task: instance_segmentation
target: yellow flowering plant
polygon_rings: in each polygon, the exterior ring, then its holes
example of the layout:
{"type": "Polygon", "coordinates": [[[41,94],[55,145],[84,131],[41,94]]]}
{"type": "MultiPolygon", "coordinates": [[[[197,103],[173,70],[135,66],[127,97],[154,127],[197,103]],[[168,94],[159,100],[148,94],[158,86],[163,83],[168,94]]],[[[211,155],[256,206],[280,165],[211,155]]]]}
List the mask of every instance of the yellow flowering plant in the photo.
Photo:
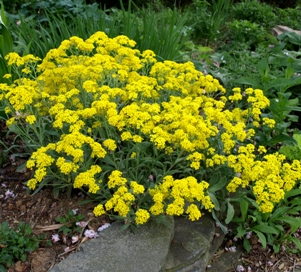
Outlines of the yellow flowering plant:
{"type": "Polygon", "coordinates": [[[269,101],[259,89],[248,88],[243,96],[247,105],[243,108],[231,107],[232,103],[243,98],[240,88],[233,89],[233,96],[225,97],[226,91],[217,80],[196,70],[192,62],[178,63],[171,61],[157,62],[154,52],[147,50],[141,52],[135,48],[135,42],[124,36],[109,38],[102,32],[97,32],[86,40],[76,37],[63,41],[57,49],[51,49],[42,61],[32,56],[18,57],[13,53],[6,56],[7,61],[14,67],[21,70],[20,77],[10,84],[0,84],[0,98],[7,108],[8,115],[7,126],[11,129],[23,131],[20,135],[26,144],[33,141],[31,154],[26,165],[34,173],[26,185],[36,192],[44,186],[53,186],[56,195],[60,190],[76,188],[84,190],[98,202],[94,210],[95,217],[105,214],[124,221],[128,226],[144,224],[152,218],[186,215],[189,220],[199,220],[204,209],[214,213],[223,211],[222,207],[226,203],[226,223],[231,222],[234,217],[232,204],[236,199],[231,196],[236,195],[237,199],[247,194],[256,202],[260,213],[269,213],[296,185],[301,176],[301,165],[299,161],[286,162],[285,157],[277,153],[268,155],[265,147],[256,145],[256,131],[274,125],[274,120],[261,117],[262,111],[269,105],[269,101]],[[217,179],[212,173],[220,173],[217,179]],[[218,178],[226,173],[223,179],[218,178]]]}

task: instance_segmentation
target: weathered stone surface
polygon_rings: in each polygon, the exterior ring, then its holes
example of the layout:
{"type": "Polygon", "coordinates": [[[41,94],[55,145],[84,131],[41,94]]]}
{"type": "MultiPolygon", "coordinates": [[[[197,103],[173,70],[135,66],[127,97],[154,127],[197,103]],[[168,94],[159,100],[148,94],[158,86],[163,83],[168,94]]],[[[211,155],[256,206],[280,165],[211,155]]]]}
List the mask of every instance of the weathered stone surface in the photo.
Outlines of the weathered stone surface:
{"type": "Polygon", "coordinates": [[[278,36],[285,32],[293,32],[299,35],[301,35],[301,31],[292,29],[286,26],[278,25],[272,29],[272,32],[274,36],[278,36]]]}
{"type": "Polygon", "coordinates": [[[220,246],[223,240],[224,236],[220,229],[215,228],[215,223],[210,214],[204,216],[198,221],[191,222],[183,217],[170,218],[170,223],[168,226],[152,223],[142,226],[135,235],[129,231],[120,232],[121,224],[115,223],[109,228],[102,231],[99,238],[90,240],[83,244],[81,251],[71,255],[52,269],[51,272],[86,272],[122,272],[127,271],[136,272],[206,272],[216,272],[227,271],[226,269],[236,263],[241,253],[240,249],[235,253],[225,253],[212,259],[213,255],[220,246]],[[212,268],[206,268],[209,263],[212,268]]]}
{"type": "Polygon", "coordinates": [[[233,267],[237,267],[237,262],[243,252],[243,248],[241,247],[237,247],[235,252],[225,252],[225,251],[216,258],[214,258],[212,259],[210,264],[207,268],[207,272],[217,272],[233,270],[233,267]]]}
{"type": "Polygon", "coordinates": [[[205,271],[207,265],[210,260],[210,254],[209,250],[215,233],[215,226],[213,221],[210,215],[206,215],[202,217],[201,216],[200,220],[192,222],[182,217],[175,218],[175,235],[170,247],[165,266],[163,271],[173,272],[174,271],[188,272],[189,271],[205,271]]]}
{"type": "Polygon", "coordinates": [[[83,244],[81,251],[71,255],[53,268],[52,272],[100,272],[122,272],[127,271],[136,272],[157,272],[161,270],[165,263],[166,256],[167,256],[171,240],[174,234],[174,221],[170,217],[168,226],[151,223],[144,225],[134,234],[128,230],[121,232],[120,229],[122,225],[116,222],[110,227],[101,232],[101,236],[96,239],[92,239],[83,244]]]}

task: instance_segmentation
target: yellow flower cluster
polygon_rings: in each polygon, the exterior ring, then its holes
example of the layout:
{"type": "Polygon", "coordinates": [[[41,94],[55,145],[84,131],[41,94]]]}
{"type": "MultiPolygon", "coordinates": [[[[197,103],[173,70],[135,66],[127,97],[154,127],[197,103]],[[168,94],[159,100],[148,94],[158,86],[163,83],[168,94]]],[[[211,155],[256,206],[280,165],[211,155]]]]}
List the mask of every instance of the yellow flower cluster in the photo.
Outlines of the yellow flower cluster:
{"type": "MultiPolygon", "coordinates": [[[[51,143],[47,142],[33,153],[27,163],[27,167],[35,170],[34,177],[26,184],[33,190],[53,170],[65,180],[72,181],[74,188],[87,187],[91,193],[102,195],[104,189],[110,195],[106,202],[95,207],[94,214],[98,216],[111,211],[117,212],[119,216],[127,217],[134,208],[136,224],[143,224],[153,215],[176,215],[187,214],[190,220],[198,220],[201,215],[201,208],[210,210],[214,207],[206,191],[209,184],[191,176],[176,178],[169,175],[157,180],[154,189],[146,188],[143,180],[132,181],[123,170],[125,156],[114,161],[114,155],[129,143],[137,145],[151,142],[158,154],[172,155],[181,149],[186,165],[196,171],[204,167],[210,167],[226,164],[238,174],[229,184],[227,189],[233,193],[239,186],[245,187],[254,184],[253,190],[262,211],[269,211],[268,204],[275,203],[283,197],[283,193],[292,189],[301,172],[298,162],[287,164],[279,154],[267,155],[259,162],[254,154],[267,152],[263,146],[259,148],[243,143],[255,136],[254,127],[265,126],[272,127],[276,124],[273,119],[261,118],[262,110],[270,104],[261,90],[248,88],[242,95],[240,88],[234,88],[228,99],[224,96],[226,90],[210,75],[204,75],[195,69],[193,63],[176,63],[172,61],[157,62],[154,52],[148,50],[141,52],[134,48],[135,42],[122,35],[110,40],[104,32],[97,32],[85,41],[75,36],[63,41],[59,47],[51,50],[38,66],[37,76],[34,81],[26,68],[40,60],[30,55],[22,58],[13,52],[7,56],[8,63],[25,69],[21,77],[12,84],[0,84],[0,99],[6,103],[6,109],[12,116],[6,125],[17,124],[20,120],[35,128],[48,120],[48,125],[56,134],[51,143]],[[227,102],[238,102],[244,98],[248,105],[246,109],[226,109],[227,102]],[[138,199],[147,194],[151,195],[152,201],[148,210],[140,208],[138,199]],[[120,163],[120,169],[105,171],[108,162],[116,167],[120,163]],[[215,140],[220,138],[222,147],[218,147],[215,140]],[[252,119],[253,127],[245,125],[252,119]]],[[[140,159],[139,150],[132,149],[127,157],[132,161],[140,159]]]]}
{"type": "MultiPolygon", "coordinates": [[[[265,155],[262,160],[257,160],[254,154],[255,146],[249,143],[246,147],[240,147],[238,151],[238,155],[232,155],[228,157],[228,166],[234,169],[237,174],[237,176],[233,178],[227,187],[228,191],[235,192],[239,186],[245,187],[248,186],[252,186],[252,190],[255,196],[261,212],[272,212],[275,204],[280,202],[284,197],[285,193],[293,189],[297,181],[301,179],[301,162],[296,160],[291,164],[285,162],[285,156],[277,153],[273,154],[265,155]]],[[[266,151],[264,147],[259,147],[258,150],[266,151]]]]}
{"type": "Polygon", "coordinates": [[[171,176],[165,176],[161,184],[156,185],[155,189],[150,189],[149,192],[153,199],[154,203],[150,208],[150,212],[155,215],[161,214],[165,211],[167,215],[179,215],[184,214],[184,212],[188,214],[190,220],[197,220],[201,217],[201,213],[198,206],[195,205],[194,202],[198,203],[206,209],[210,211],[214,206],[210,199],[210,197],[205,195],[206,190],[210,185],[204,181],[198,182],[197,179],[191,176],[181,179],[175,179],[171,176]],[[188,206],[185,212],[185,203],[193,203],[188,206]]]}

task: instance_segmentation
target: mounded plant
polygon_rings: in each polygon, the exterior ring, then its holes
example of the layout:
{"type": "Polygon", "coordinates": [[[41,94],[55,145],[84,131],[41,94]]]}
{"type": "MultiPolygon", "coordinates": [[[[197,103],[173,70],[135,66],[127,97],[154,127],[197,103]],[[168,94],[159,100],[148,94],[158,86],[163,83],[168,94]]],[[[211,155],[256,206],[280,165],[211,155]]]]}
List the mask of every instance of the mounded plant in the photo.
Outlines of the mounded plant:
{"type": "Polygon", "coordinates": [[[85,41],[75,36],[66,40],[56,49],[50,50],[43,61],[31,55],[21,57],[13,52],[5,58],[20,77],[8,84],[0,84],[2,103],[6,104],[6,112],[10,118],[6,121],[10,131],[20,135],[30,156],[25,166],[33,171],[33,176],[27,183],[28,187],[36,192],[45,186],[52,186],[56,195],[63,189],[69,191],[75,187],[86,191],[98,202],[93,212],[97,216],[107,214],[114,218],[125,222],[125,227],[144,224],[151,218],[185,215],[191,220],[198,220],[203,210],[211,211],[216,220],[223,219],[227,223],[231,222],[235,215],[233,203],[242,200],[255,206],[259,214],[273,213],[274,206],[285,198],[286,193],[294,189],[301,177],[301,164],[297,159],[289,163],[284,156],[259,145],[256,139],[257,132],[271,134],[275,123],[273,119],[261,116],[263,111],[270,103],[261,90],[249,88],[242,92],[240,88],[234,88],[229,96],[225,96],[226,91],[217,80],[196,70],[191,62],[181,64],[171,61],[157,62],[154,52],[147,50],[141,52],[134,48],[135,42],[122,35],[110,40],[103,32],[97,32],[85,41]]]}

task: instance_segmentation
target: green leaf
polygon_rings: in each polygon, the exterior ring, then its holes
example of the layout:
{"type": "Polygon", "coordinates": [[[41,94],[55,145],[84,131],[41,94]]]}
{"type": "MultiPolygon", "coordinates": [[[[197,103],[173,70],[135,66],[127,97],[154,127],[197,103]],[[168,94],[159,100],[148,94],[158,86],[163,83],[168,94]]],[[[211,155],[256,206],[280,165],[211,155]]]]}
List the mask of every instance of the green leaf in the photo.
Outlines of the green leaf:
{"type": "Polygon", "coordinates": [[[259,231],[265,233],[277,234],[276,235],[280,232],[279,231],[272,227],[267,225],[268,224],[260,224],[262,225],[257,225],[250,230],[257,231],[259,231]]]}
{"type": "Polygon", "coordinates": [[[292,227],[297,228],[301,227],[301,219],[298,217],[292,217],[285,215],[286,216],[282,216],[277,219],[281,221],[282,221],[288,224],[292,227]]]}
{"type": "Polygon", "coordinates": [[[257,81],[252,78],[247,77],[243,77],[237,80],[235,80],[235,83],[249,85],[253,86],[251,87],[253,88],[258,88],[262,89],[262,87],[261,83],[257,81]]]}
{"type": "Polygon", "coordinates": [[[227,227],[222,224],[217,217],[214,210],[212,210],[212,216],[215,221],[216,221],[223,232],[225,235],[228,231],[227,227]]]}
{"type": "Polygon", "coordinates": [[[286,213],[286,212],[289,208],[285,206],[286,207],[280,207],[273,211],[273,212],[270,218],[269,219],[270,222],[277,220],[279,220],[279,218],[278,217],[286,213]]]}
{"type": "Polygon", "coordinates": [[[255,230],[254,231],[257,235],[264,249],[266,248],[267,244],[266,238],[264,234],[262,232],[255,230]]]}
{"type": "Polygon", "coordinates": [[[246,251],[249,253],[251,249],[251,245],[248,239],[244,238],[243,243],[243,245],[246,251]]]}
{"type": "Polygon", "coordinates": [[[216,184],[210,187],[209,187],[208,191],[212,193],[213,193],[220,190],[221,189],[227,184],[227,179],[226,177],[222,177],[216,184]]]}
{"type": "Polygon", "coordinates": [[[242,227],[244,226],[240,225],[239,225],[236,230],[237,232],[236,237],[239,238],[243,237],[246,233],[246,229],[242,227]]]}
{"type": "Polygon", "coordinates": [[[264,81],[264,80],[267,76],[270,69],[269,70],[269,66],[268,63],[266,59],[261,59],[258,64],[257,69],[258,67],[258,71],[261,77],[262,81],[264,81]]]}
{"type": "Polygon", "coordinates": [[[243,220],[244,221],[245,221],[248,211],[248,209],[249,205],[247,201],[243,199],[244,200],[241,200],[240,204],[241,216],[243,220]]]}
{"type": "Polygon", "coordinates": [[[279,135],[278,135],[269,140],[269,145],[272,146],[275,144],[279,144],[280,142],[285,143],[293,143],[295,142],[290,136],[283,134],[279,135]]]}
{"type": "Polygon", "coordinates": [[[299,195],[301,194],[301,189],[294,189],[290,191],[285,193],[285,199],[287,199],[294,196],[299,195]]]}
{"type": "Polygon", "coordinates": [[[234,216],[234,209],[232,204],[228,202],[227,216],[225,220],[225,223],[228,224],[231,222],[234,216]]]}
{"type": "Polygon", "coordinates": [[[107,164],[115,167],[115,161],[111,158],[110,154],[107,153],[105,157],[101,159],[103,160],[101,161],[103,161],[107,164]]]}
{"type": "Polygon", "coordinates": [[[297,246],[300,251],[301,249],[301,243],[297,238],[293,237],[292,237],[289,239],[297,246]]]}
{"type": "Polygon", "coordinates": [[[120,229],[120,231],[123,231],[129,228],[130,224],[127,224],[123,225],[120,229]]]}
{"type": "Polygon", "coordinates": [[[217,211],[220,211],[220,206],[218,201],[214,193],[208,192],[208,196],[209,196],[214,205],[214,209],[217,211]]]}
{"type": "Polygon", "coordinates": [[[276,254],[277,253],[280,251],[280,245],[278,244],[273,244],[273,250],[276,254]]]}

